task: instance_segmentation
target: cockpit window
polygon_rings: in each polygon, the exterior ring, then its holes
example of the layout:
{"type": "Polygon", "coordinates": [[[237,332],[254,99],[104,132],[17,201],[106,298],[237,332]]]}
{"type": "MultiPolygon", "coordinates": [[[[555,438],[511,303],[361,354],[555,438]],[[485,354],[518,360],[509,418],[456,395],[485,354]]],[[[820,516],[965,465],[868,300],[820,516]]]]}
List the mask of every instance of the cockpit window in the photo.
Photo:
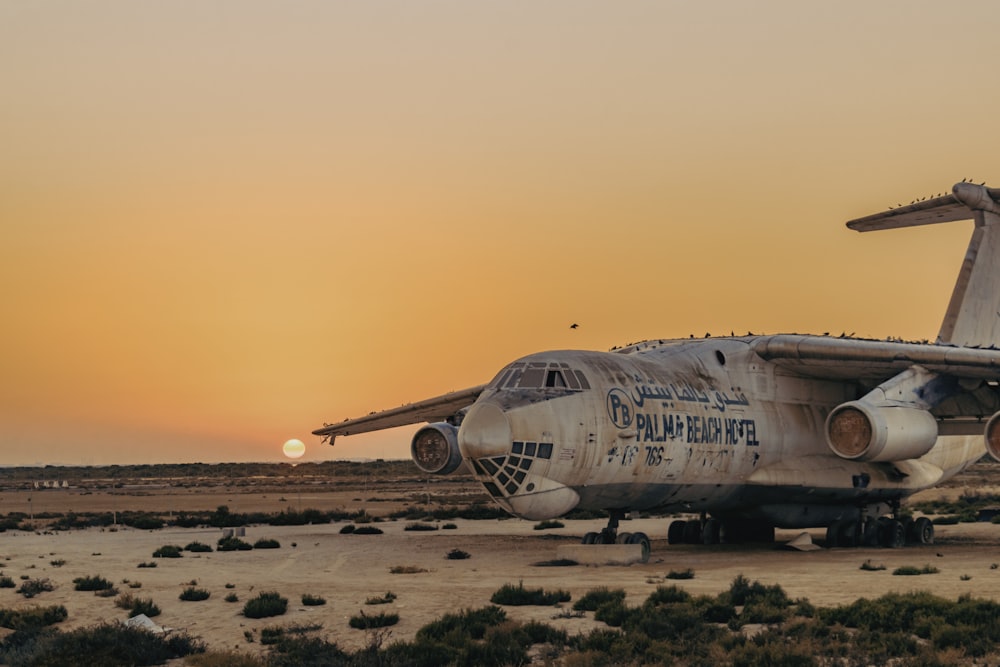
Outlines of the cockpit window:
{"type": "Polygon", "coordinates": [[[516,362],[503,370],[498,374],[491,384],[495,389],[514,388],[530,389],[553,388],[568,389],[576,391],[590,389],[590,385],[582,371],[570,368],[567,363],[521,362],[516,362]]]}

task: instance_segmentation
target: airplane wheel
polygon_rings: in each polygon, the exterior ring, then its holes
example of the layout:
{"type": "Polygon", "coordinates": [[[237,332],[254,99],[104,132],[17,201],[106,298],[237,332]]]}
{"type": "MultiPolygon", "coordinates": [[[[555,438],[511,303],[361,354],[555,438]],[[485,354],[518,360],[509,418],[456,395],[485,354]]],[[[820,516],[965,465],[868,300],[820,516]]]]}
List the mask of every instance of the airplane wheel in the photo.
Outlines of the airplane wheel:
{"type": "Polygon", "coordinates": [[[934,525],[927,517],[919,517],[913,521],[910,527],[909,536],[909,540],[914,543],[921,544],[933,544],[934,538],[934,525]]]}
{"type": "Polygon", "coordinates": [[[825,543],[826,548],[833,548],[841,546],[840,543],[840,535],[843,522],[840,520],[836,520],[827,527],[825,543]]]}
{"type": "Polygon", "coordinates": [[[885,522],[882,531],[882,546],[889,548],[900,548],[905,546],[905,538],[906,534],[903,524],[899,521],[894,519],[890,519],[885,522]]]}
{"type": "Polygon", "coordinates": [[[853,520],[847,520],[841,524],[838,539],[838,546],[853,547],[857,546],[858,538],[858,522],[853,520]]]}
{"type": "Polygon", "coordinates": [[[866,547],[875,547],[879,546],[879,522],[875,519],[868,519],[865,523],[862,538],[862,545],[866,547]]]}
{"type": "Polygon", "coordinates": [[[649,538],[645,533],[637,532],[638,533],[630,534],[627,543],[630,544],[639,544],[642,548],[642,562],[644,563],[648,562],[651,550],[651,543],[649,538]]]}
{"type": "Polygon", "coordinates": [[[680,520],[675,520],[669,524],[667,536],[668,544],[682,544],[684,541],[684,536],[686,521],[680,520]]]}
{"type": "Polygon", "coordinates": [[[708,519],[705,523],[702,532],[702,543],[706,545],[713,545],[721,543],[721,522],[716,519],[708,519]]]}
{"type": "Polygon", "coordinates": [[[694,520],[686,522],[684,530],[684,542],[687,544],[701,544],[701,525],[700,521],[694,520]]]}
{"type": "Polygon", "coordinates": [[[588,545],[597,543],[599,536],[599,534],[595,532],[589,532],[584,535],[582,540],[582,544],[588,545]]]}
{"type": "Polygon", "coordinates": [[[628,532],[618,533],[615,543],[620,544],[630,544],[631,542],[629,541],[633,534],[628,532]]]}

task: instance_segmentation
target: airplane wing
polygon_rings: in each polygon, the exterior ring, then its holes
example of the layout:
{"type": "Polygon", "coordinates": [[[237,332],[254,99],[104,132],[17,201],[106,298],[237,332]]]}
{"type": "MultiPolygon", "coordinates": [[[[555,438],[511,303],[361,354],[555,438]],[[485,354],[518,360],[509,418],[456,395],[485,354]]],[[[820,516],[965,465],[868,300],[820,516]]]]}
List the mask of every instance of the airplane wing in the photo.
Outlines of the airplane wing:
{"type": "Polygon", "coordinates": [[[345,420],[336,424],[327,424],[322,428],[312,431],[314,435],[328,437],[331,444],[337,435],[351,435],[375,431],[422,422],[446,421],[462,409],[472,404],[487,385],[484,384],[416,402],[391,409],[371,413],[363,417],[345,420]]]}
{"type": "Polygon", "coordinates": [[[819,336],[782,334],[757,338],[751,342],[752,349],[760,356],[793,373],[813,377],[841,380],[853,378],[882,381],[914,365],[919,365],[930,371],[956,377],[1000,382],[1000,349],[961,347],[951,345],[911,343],[819,336]]]}
{"type": "Polygon", "coordinates": [[[776,335],[757,338],[750,343],[757,354],[790,374],[841,381],[854,379],[870,389],[914,365],[945,376],[960,390],[930,411],[938,418],[940,435],[981,435],[986,420],[1000,408],[1000,350],[963,347],[938,344],[924,344],[801,335],[776,335]]]}

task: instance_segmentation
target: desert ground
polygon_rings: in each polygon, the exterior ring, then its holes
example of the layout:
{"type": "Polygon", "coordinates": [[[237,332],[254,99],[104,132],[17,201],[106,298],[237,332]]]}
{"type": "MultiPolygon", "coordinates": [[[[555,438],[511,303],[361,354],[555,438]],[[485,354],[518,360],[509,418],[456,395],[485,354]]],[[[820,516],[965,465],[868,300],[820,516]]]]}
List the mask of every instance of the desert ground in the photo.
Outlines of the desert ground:
{"type": "MultiPolygon", "coordinates": [[[[555,558],[558,545],[578,542],[585,532],[602,528],[604,520],[565,520],[562,528],[535,530],[535,523],[519,520],[449,520],[455,529],[407,531],[410,520],[380,520],[381,535],[340,534],[343,523],[296,526],[249,525],[243,539],[275,538],[281,548],[230,552],[188,553],[177,559],[151,557],[156,548],[199,541],[214,547],[223,529],[169,527],[157,530],[139,530],[122,525],[74,530],[9,530],[0,534],[0,571],[14,580],[48,578],[56,588],[28,600],[11,588],[0,589],[0,609],[64,604],[69,618],[59,626],[66,629],[127,617],[112,599],[74,590],[74,578],[100,575],[116,583],[120,591],[151,599],[163,610],[153,621],[166,628],[183,629],[205,641],[209,648],[265,651],[259,640],[262,627],[321,623],[320,635],[346,649],[362,648],[373,636],[348,626],[350,616],[391,611],[400,615],[387,641],[411,639],[422,625],[448,612],[488,605],[492,594],[505,583],[570,591],[574,599],[599,586],[626,589],[630,605],[642,602],[659,584],[676,584],[696,594],[716,594],[727,589],[737,575],[783,587],[792,598],[807,598],[816,606],[835,605],[894,591],[925,590],[952,600],[965,593],[1000,601],[1000,524],[972,523],[938,526],[935,544],[894,550],[877,548],[830,549],[802,552],[781,545],[802,531],[779,531],[776,545],[669,546],[665,539],[669,518],[637,518],[622,524],[622,530],[647,532],[654,540],[650,562],[625,566],[539,566],[555,558]],[[254,620],[242,616],[243,602],[263,591],[276,591],[290,601],[284,616],[254,620]],[[193,583],[212,594],[208,600],[187,603],[177,596],[193,583]],[[894,577],[897,566],[936,566],[938,574],[894,577]],[[397,598],[390,605],[370,606],[365,601],[392,592],[397,598]],[[325,606],[305,606],[300,602],[304,593],[325,598],[325,606]],[[693,580],[665,580],[665,574],[693,569],[693,580]],[[469,553],[469,559],[451,560],[445,555],[455,548],[469,553]],[[859,569],[867,559],[886,568],[877,572],[859,569]],[[391,569],[403,567],[410,573],[393,575],[391,569]],[[240,599],[235,603],[223,599],[232,592],[240,599]],[[157,567],[137,567],[154,561],[157,567]]],[[[186,486],[158,480],[100,488],[96,483],[42,490],[11,483],[0,493],[0,511],[42,513],[142,510],[168,513],[229,507],[233,511],[279,511],[289,508],[365,510],[377,516],[414,503],[433,501],[435,496],[482,498],[471,479],[439,488],[418,477],[375,487],[367,475],[342,488],[298,486],[288,480],[246,485],[207,480],[186,486]]],[[[598,626],[591,618],[558,618],[554,607],[507,607],[509,618],[541,620],[574,634],[598,626]]],[[[927,495],[953,498],[968,492],[997,492],[991,466],[986,477],[979,471],[927,495]]],[[[823,530],[810,533],[822,544],[823,530]]]]}

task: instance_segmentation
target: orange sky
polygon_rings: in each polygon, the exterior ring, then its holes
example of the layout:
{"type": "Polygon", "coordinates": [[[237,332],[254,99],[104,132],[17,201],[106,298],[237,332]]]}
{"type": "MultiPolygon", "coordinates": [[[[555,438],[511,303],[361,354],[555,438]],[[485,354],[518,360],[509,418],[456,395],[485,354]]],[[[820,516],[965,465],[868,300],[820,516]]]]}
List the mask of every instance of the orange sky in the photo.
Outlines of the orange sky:
{"type": "Polygon", "coordinates": [[[524,354],[551,348],[605,349],[646,338],[784,331],[934,338],[963,253],[972,223],[863,235],[845,230],[845,220],[946,190],[964,177],[1000,185],[997,126],[1000,5],[990,0],[956,2],[581,2],[433,2],[90,2],[0,2],[0,464],[279,460],[283,441],[294,436],[307,442],[306,459],[407,456],[411,429],[343,439],[331,450],[308,432],[330,422],[485,382],[504,364],[524,354]]]}

